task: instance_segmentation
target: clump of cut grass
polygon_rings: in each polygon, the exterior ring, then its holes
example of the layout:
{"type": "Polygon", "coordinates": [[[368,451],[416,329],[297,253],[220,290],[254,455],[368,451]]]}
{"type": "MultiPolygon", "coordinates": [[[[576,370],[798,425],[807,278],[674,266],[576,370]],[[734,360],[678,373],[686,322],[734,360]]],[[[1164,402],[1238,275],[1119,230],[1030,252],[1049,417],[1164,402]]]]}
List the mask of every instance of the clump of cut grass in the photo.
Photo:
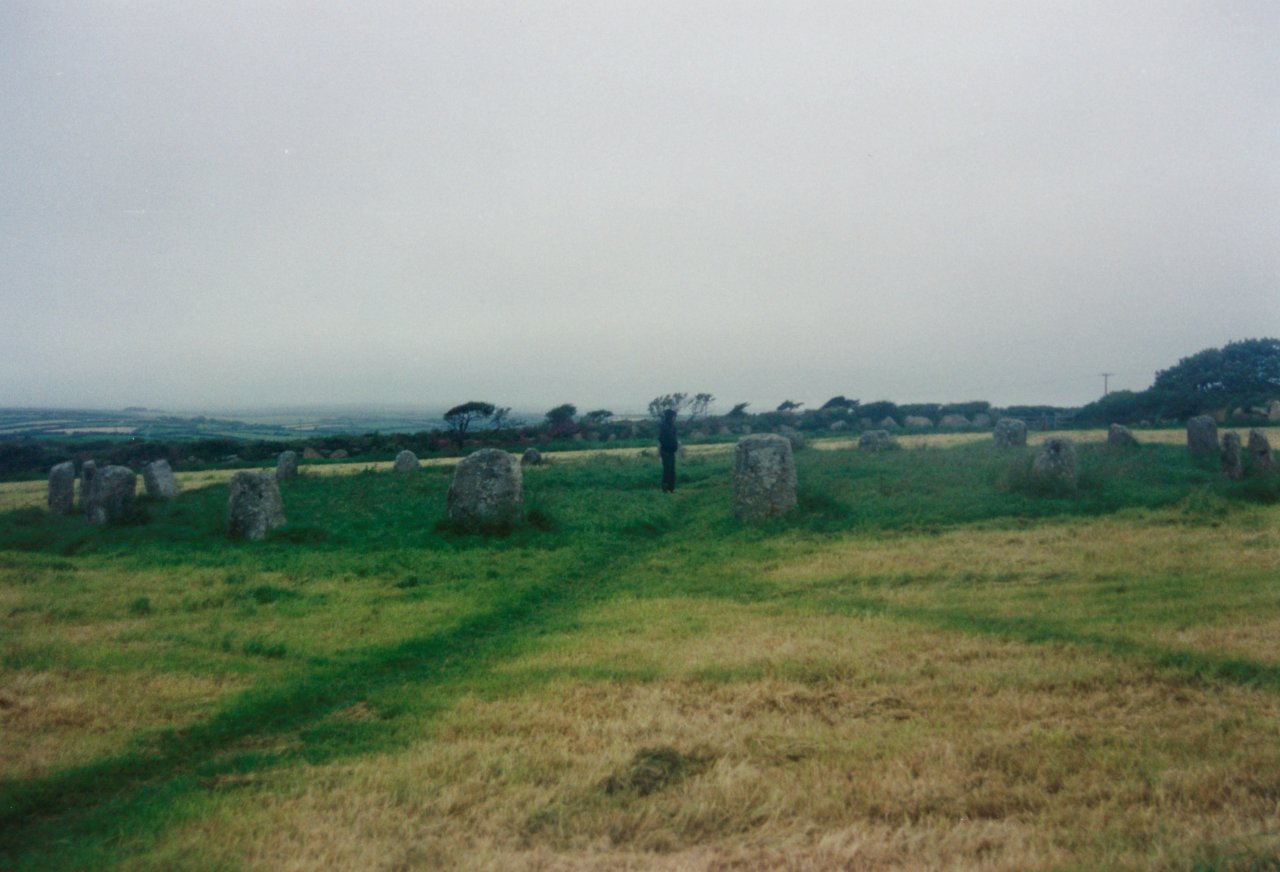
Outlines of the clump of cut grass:
{"type": "Polygon", "coordinates": [[[643,797],[677,784],[706,770],[714,760],[713,756],[705,753],[683,753],[667,745],[639,749],[621,770],[608,776],[601,785],[606,794],[628,794],[643,797]]]}

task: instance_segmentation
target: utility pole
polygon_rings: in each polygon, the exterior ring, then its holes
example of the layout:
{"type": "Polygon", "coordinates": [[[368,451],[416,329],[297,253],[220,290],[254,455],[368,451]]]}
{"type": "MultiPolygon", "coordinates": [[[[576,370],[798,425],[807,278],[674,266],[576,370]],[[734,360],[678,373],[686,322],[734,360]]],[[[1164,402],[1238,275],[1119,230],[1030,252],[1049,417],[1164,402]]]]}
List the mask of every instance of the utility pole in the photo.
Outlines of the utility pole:
{"type": "Polygon", "coordinates": [[[1108,393],[1108,378],[1116,374],[1109,372],[1104,372],[1099,374],[1104,380],[1104,398],[1108,393]]]}

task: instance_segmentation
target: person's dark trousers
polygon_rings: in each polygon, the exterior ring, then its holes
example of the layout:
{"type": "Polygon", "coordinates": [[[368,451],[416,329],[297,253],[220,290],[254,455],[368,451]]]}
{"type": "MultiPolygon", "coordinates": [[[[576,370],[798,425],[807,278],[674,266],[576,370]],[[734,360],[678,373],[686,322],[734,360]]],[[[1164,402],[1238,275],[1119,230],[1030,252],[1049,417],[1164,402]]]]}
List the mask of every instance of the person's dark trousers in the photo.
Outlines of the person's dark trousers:
{"type": "Polygon", "coordinates": [[[675,466],[676,456],[675,452],[660,451],[663,469],[662,478],[662,490],[666,492],[674,492],[675,486],[675,466]]]}

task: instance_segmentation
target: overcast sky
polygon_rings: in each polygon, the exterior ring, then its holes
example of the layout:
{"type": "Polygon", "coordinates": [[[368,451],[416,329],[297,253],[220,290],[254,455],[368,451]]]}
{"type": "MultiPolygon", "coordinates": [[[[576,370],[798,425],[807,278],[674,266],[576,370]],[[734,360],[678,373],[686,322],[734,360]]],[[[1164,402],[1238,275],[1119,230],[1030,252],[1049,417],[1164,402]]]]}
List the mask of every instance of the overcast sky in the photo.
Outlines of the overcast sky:
{"type": "Polygon", "coordinates": [[[1181,357],[1237,339],[1280,334],[1280,4],[1260,2],[664,2],[193,2],[4,1],[0,15],[0,405],[193,408],[356,401],[445,405],[476,398],[523,409],[573,402],[581,408],[641,409],[657,393],[703,391],[762,410],[789,398],[817,406],[835,393],[866,400],[1085,404],[1109,387],[1139,389],[1181,357]]]}

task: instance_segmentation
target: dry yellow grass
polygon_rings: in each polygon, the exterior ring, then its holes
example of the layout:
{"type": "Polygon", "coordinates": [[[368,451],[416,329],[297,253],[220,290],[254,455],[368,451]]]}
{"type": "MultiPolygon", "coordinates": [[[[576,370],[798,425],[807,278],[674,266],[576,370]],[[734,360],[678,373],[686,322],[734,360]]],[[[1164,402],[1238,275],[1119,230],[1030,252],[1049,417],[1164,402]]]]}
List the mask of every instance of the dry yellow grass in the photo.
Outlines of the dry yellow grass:
{"type": "Polygon", "coordinates": [[[665,676],[645,683],[560,679],[514,699],[462,699],[430,738],[402,753],[306,770],[258,784],[262,808],[247,819],[239,808],[211,830],[208,821],[181,833],[175,846],[224,845],[254,868],[513,869],[793,869],[938,868],[1005,870],[1041,868],[1184,868],[1203,846],[1252,845],[1278,825],[1280,700],[1262,691],[1189,685],[1078,650],[1046,650],[911,628],[883,619],[787,618],[764,606],[708,607],[695,601],[606,606],[596,618],[609,626],[646,621],[632,643],[615,652],[591,626],[562,657],[544,652],[510,668],[582,667],[601,655],[607,663],[632,662],[639,652],[665,676]],[[697,763],[688,776],[652,793],[609,793],[607,786],[640,749],[666,746],[697,763]],[[707,634],[653,620],[655,615],[700,612],[718,629],[707,634]],[[735,666],[756,677],[717,682],[698,675],[735,666]]]}

